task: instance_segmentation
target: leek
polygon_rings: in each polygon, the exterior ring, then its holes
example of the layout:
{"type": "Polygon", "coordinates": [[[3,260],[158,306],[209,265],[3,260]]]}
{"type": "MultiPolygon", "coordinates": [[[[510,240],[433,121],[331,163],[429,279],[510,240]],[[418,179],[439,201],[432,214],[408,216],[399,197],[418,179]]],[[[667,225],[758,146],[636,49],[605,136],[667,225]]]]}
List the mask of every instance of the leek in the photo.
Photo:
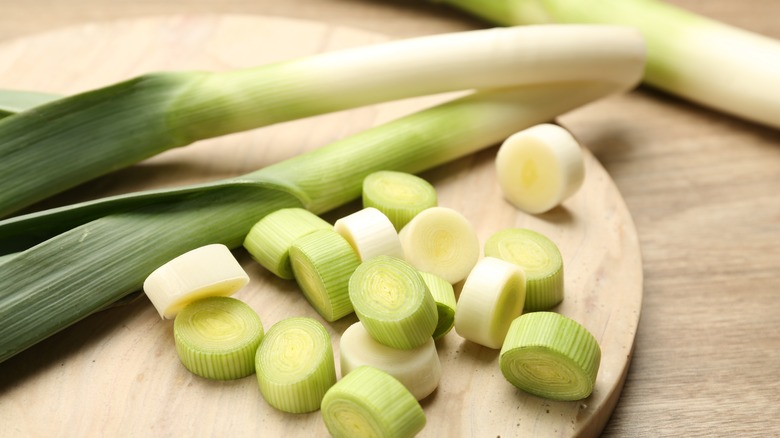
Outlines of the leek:
{"type": "Polygon", "coordinates": [[[95,177],[129,165],[163,151],[203,139],[303,117],[390,100],[449,91],[506,87],[532,83],[596,80],[625,83],[642,60],[641,41],[631,30],[618,27],[598,27],[581,29],[523,27],[475,31],[416,38],[334,52],[243,70],[223,72],[165,72],[148,74],[113,85],[55,101],[0,120],[0,218],[26,206],[95,177]],[[577,49],[570,46],[576,37],[577,49]]]}
{"type": "Polygon", "coordinates": [[[189,251],[171,260],[158,268],[149,275],[144,282],[143,287],[144,291],[162,318],[167,319],[173,319],[179,311],[192,301],[211,296],[229,296],[235,293],[249,282],[249,277],[227,247],[220,244],[211,244],[189,251]]]}
{"type": "Polygon", "coordinates": [[[255,362],[256,375],[260,391],[263,397],[271,406],[282,411],[292,413],[302,413],[316,411],[320,406],[323,396],[337,381],[334,356],[330,336],[322,324],[316,320],[306,317],[292,317],[280,321],[273,325],[262,340],[256,353],[255,362]]]}
{"type": "MultiPolygon", "coordinates": [[[[530,85],[509,90],[483,91],[396,120],[244,176],[206,184],[113,197],[21,216],[0,222],[0,254],[17,253],[3,258],[0,270],[0,362],[39,341],[141,288],[144,279],[157,267],[184,252],[207,244],[220,243],[232,248],[240,246],[252,225],[269,213],[283,208],[305,207],[317,215],[359,197],[363,178],[375,170],[390,169],[416,173],[494,145],[520,129],[539,123],[611,93],[624,91],[636,85],[643,63],[643,46],[631,31],[609,28],[607,32],[615,38],[603,40],[601,50],[614,45],[619,48],[610,59],[595,58],[593,80],[530,85]],[[604,68],[618,63],[622,68],[604,68]]],[[[571,43],[581,43],[589,32],[602,33],[598,28],[583,28],[573,33],[566,27],[568,52],[558,52],[559,57],[578,59],[581,51],[571,51],[571,43]]],[[[549,38],[535,42],[544,48],[549,38]]],[[[2,128],[17,115],[0,122],[2,128]]],[[[83,124],[73,119],[73,129],[83,124]]],[[[81,127],[86,136],[90,127],[81,127]]],[[[566,70],[575,77],[580,72],[566,70]]],[[[562,60],[554,61],[560,67],[562,60]]]]}
{"type": "Polygon", "coordinates": [[[584,182],[585,168],[582,148],[575,138],[564,128],[558,125],[544,123],[527,129],[512,135],[502,143],[496,156],[496,172],[499,183],[505,198],[517,208],[527,213],[534,214],[544,213],[557,206],[576,192],[584,182]]]}
{"type": "Polygon", "coordinates": [[[329,433],[335,438],[373,437],[382,438],[400,438],[413,437],[424,428],[426,421],[425,413],[419,403],[405,386],[386,372],[370,366],[361,366],[352,371],[344,377],[328,391],[322,401],[321,410],[322,416],[329,433]]]}
{"type": "Polygon", "coordinates": [[[183,365],[191,372],[202,377],[215,380],[232,380],[249,376],[255,372],[255,355],[264,334],[262,323],[258,315],[249,305],[235,298],[220,296],[211,296],[190,303],[177,315],[174,324],[174,339],[178,356],[183,365]]]}
{"type": "Polygon", "coordinates": [[[402,172],[386,171],[380,171],[367,176],[363,183],[362,202],[364,207],[376,208],[387,216],[397,231],[401,230],[412,218],[425,209],[437,206],[437,194],[435,188],[428,182],[417,176],[402,172]]]}
{"type": "Polygon", "coordinates": [[[391,348],[373,339],[366,330],[362,323],[358,321],[347,328],[343,333],[339,342],[340,369],[342,377],[347,375],[351,371],[361,366],[373,366],[391,375],[404,385],[418,400],[424,399],[437,388],[441,378],[441,364],[433,338],[429,338],[419,347],[407,350],[391,348]]]}
{"type": "Polygon", "coordinates": [[[499,366],[502,373],[508,381],[521,390],[540,397],[555,400],[571,401],[586,398],[591,394],[594,388],[601,360],[601,350],[594,336],[584,327],[575,321],[556,312],[532,312],[516,318],[511,324],[499,356],[499,366]]]}
{"type": "Polygon", "coordinates": [[[637,28],[647,41],[647,64],[643,80],[649,85],[719,111],[773,127],[780,127],[780,100],[775,93],[766,91],[780,89],[780,41],[713,20],[659,0],[433,0],[450,4],[496,24],[511,25],[553,23],[580,23],[625,25],[637,28]]]}
{"type": "Polygon", "coordinates": [[[476,230],[466,217],[454,210],[446,207],[431,207],[418,214],[401,230],[399,234],[406,258],[418,270],[434,274],[453,284],[457,283],[464,279],[477,262],[480,254],[480,245],[476,230]]]}

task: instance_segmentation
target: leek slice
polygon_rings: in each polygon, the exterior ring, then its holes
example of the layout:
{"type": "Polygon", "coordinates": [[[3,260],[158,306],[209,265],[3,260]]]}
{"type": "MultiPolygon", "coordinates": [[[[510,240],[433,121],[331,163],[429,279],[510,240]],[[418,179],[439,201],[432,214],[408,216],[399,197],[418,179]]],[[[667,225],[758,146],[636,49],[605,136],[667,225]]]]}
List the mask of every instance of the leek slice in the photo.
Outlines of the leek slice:
{"type": "Polygon", "coordinates": [[[525,296],[525,277],[521,268],[511,263],[492,257],[485,257],[478,262],[464,283],[459,297],[455,315],[455,329],[458,334],[468,340],[493,349],[501,348],[510,325],[514,319],[522,313],[525,296]]]}
{"type": "Polygon", "coordinates": [[[378,255],[386,255],[399,258],[404,258],[403,249],[397,232],[392,222],[382,212],[375,208],[369,207],[339,219],[335,222],[334,229],[348,241],[363,262],[378,255]]]}
{"type": "Polygon", "coordinates": [[[437,311],[435,303],[425,283],[415,268],[400,259],[388,256],[377,256],[360,264],[349,281],[349,296],[356,314],[368,332],[376,341],[393,348],[404,349],[416,348],[428,341],[432,336],[437,324],[437,311]]]}
{"type": "Polygon", "coordinates": [[[249,282],[249,277],[227,247],[221,244],[213,244],[197,248],[176,257],[153,271],[144,281],[143,288],[146,294],[163,319],[173,319],[179,311],[190,302],[209,296],[228,296],[233,294],[249,282]]]}
{"type": "Polygon", "coordinates": [[[485,255],[498,258],[515,264],[523,268],[526,278],[526,290],[524,311],[528,312],[532,311],[547,310],[559,304],[564,298],[564,273],[562,256],[559,249],[555,243],[547,237],[533,230],[520,228],[509,228],[500,231],[489,237],[485,244],[485,255]]]}
{"type": "Polygon", "coordinates": [[[354,251],[344,238],[332,229],[315,231],[296,240],[290,249],[290,258],[295,278],[305,297],[316,311],[326,320],[331,322],[339,319],[353,312],[353,308],[349,294],[349,286],[350,278],[361,262],[354,251]]]}
{"type": "Polygon", "coordinates": [[[521,315],[512,323],[500,353],[499,360],[500,369],[507,380],[520,389],[531,394],[548,399],[569,401],[586,398],[593,392],[600,363],[601,351],[597,341],[590,332],[576,321],[554,312],[535,312],[521,315]]]}
{"type": "Polygon", "coordinates": [[[188,304],[176,317],[173,329],[177,353],[183,365],[193,373],[205,378],[219,380],[232,380],[248,376],[255,372],[255,355],[264,333],[262,323],[256,312],[245,303],[235,298],[214,296],[201,299],[188,304]]]}
{"type": "Polygon", "coordinates": [[[457,302],[452,284],[440,277],[430,273],[420,271],[419,273],[429,290],[433,298],[436,303],[438,316],[436,328],[432,336],[434,340],[438,340],[450,332],[454,325],[454,318],[457,302]]]}
{"type": "Polygon", "coordinates": [[[394,225],[396,230],[400,230],[417,214],[426,209],[437,205],[437,194],[435,188],[427,181],[417,176],[409,173],[385,170],[373,173],[367,176],[363,181],[362,202],[364,207],[373,207],[384,213],[394,225]]]}
{"type": "Polygon", "coordinates": [[[386,372],[398,380],[414,395],[417,400],[421,400],[431,394],[438,386],[441,376],[441,366],[434,341],[431,337],[423,344],[416,348],[408,350],[397,349],[389,347],[374,340],[366,330],[361,322],[356,322],[346,329],[340,338],[340,368],[342,377],[360,366],[372,366],[386,372]]]}
{"type": "Polygon", "coordinates": [[[583,154],[579,143],[568,131],[560,126],[546,123],[534,126],[514,134],[502,143],[496,156],[496,167],[497,177],[505,198],[522,211],[533,214],[544,213],[557,206],[576,192],[581,186],[584,180],[585,170],[583,154]]]}
{"type": "Polygon", "coordinates": [[[335,438],[375,437],[398,438],[413,437],[424,428],[426,421],[425,413],[419,403],[404,385],[387,373],[371,366],[362,366],[350,372],[331,388],[322,400],[321,413],[329,433],[335,438]]]}
{"type": "Polygon", "coordinates": [[[329,223],[309,211],[302,208],[290,208],[276,211],[266,216],[255,224],[250,230],[245,239],[243,244],[254,260],[279,277],[285,279],[290,279],[294,278],[289,256],[289,250],[295,240],[316,230],[333,228],[329,223]]]}
{"type": "Polygon", "coordinates": [[[324,395],[336,382],[335,363],[330,336],[322,324],[312,318],[302,317],[292,317],[280,321],[274,324],[263,339],[256,353],[256,374],[261,394],[270,405],[284,412],[299,413],[311,412],[319,409],[324,395]]]}
{"type": "Polygon", "coordinates": [[[432,207],[416,215],[399,233],[406,259],[420,271],[429,272],[441,277],[452,284],[459,282],[465,278],[478,260],[480,251],[480,244],[474,227],[462,214],[452,209],[444,207],[432,207]]]}

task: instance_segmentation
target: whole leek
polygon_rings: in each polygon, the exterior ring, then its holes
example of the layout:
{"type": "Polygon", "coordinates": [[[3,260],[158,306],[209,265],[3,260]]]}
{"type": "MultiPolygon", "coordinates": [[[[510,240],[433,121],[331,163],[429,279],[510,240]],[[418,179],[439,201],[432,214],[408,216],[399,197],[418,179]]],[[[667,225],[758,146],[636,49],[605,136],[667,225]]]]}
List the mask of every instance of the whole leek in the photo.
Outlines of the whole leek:
{"type": "Polygon", "coordinates": [[[647,84],[713,109],[776,128],[780,127],[780,97],[772,91],[780,88],[780,41],[707,18],[659,0],[435,0],[452,5],[497,24],[510,25],[551,23],[586,23],[627,25],[640,29],[648,44],[647,63],[644,80],[647,84]]]}
{"type": "MultiPolygon", "coordinates": [[[[624,91],[636,85],[643,63],[643,45],[633,32],[617,33],[627,38],[602,43],[622,48],[612,55],[613,62],[623,64],[622,70],[593,67],[592,78],[546,83],[476,93],[381,125],[321,148],[240,177],[201,185],[120,196],[22,216],[0,222],[0,253],[18,253],[4,258],[0,266],[0,362],[75,322],[141,288],[144,279],[157,267],[189,250],[216,242],[232,247],[240,247],[251,226],[267,214],[278,209],[301,206],[319,214],[359,197],[364,176],[379,170],[388,169],[416,173],[494,145],[520,129],[552,119],[558,115],[611,93],[624,91]]],[[[565,65],[564,59],[579,59],[580,52],[574,50],[548,59],[548,64],[565,65]]],[[[103,126],[83,126],[83,119],[73,119],[70,124],[83,128],[82,136],[89,137],[90,127],[103,132],[103,126]]],[[[95,94],[86,96],[100,106],[110,96],[95,94]]],[[[575,32],[568,43],[582,41],[575,32]]],[[[49,126],[35,126],[38,131],[49,130],[49,126]]],[[[502,75],[512,76],[510,66],[502,75]]],[[[576,77],[580,72],[571,71],[566,74],[576,77]]]]}
{"type": "Polygon", "coordinates": [[[0,120],[0,218],[38,201],[113,170],[117,170],[169,149],[204,139],[295,119],[385,101],[442,92],[515,86],[531,83],[580,80],[621,80],[643,54],[636,52],[638,38],[631,29],[608,26],[573,29],[563,26],[556,28],[501,28],[416,38],[320,54],[309,57],[242,70],[222,72],[165,72],[148,74],[113,85],[55,101],[0,120]]]}

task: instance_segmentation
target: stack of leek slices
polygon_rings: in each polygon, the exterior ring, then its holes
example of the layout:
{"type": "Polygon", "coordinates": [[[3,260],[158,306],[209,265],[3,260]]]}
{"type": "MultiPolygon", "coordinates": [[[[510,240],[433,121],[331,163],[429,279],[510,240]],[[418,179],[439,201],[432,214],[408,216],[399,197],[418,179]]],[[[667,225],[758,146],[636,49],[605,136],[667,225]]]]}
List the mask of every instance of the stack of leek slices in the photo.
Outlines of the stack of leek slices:
{"type": "Polygon", "coordinates": [[[409,437],[425,427],[425,416],[419,403],[435,391],[443,374],[435,343],[454,328],[459,336],[488,348],[500,349],[499,366],[507,381],[530,394],[554,400],[580,400],[592,393],[600,361],[600,349],[594,337],[580,324],[550,310],[563,300],[563,259],[556,245],[547,237],[529,229],[511,228],[496,232],[485,241],[483,258],[475,229],[458,211],[437,205],[436,190],[425,180],[404,172],[380,171],[364,179],[363,208],[330,224],[302,207],[282,209],[264,217],[248,232],[243,245],[255,261],[281,279],[295,280],[306,300],[325,322],[333,322],[355,312],[359,319],[344,331],[338,344],[341,380],[337,379],[333,346],[328,330],[319,320],[299,315],[277,322],[265,333],[258,314],[243,302],[231,296],[250,281],[246,273],[224,245],[209,245],[187,252],[158,268],[147,279],[143,287],[162,318],[174,318],[175,348],[184,367],[200,377],[221,380],[238,379],[255,373],[260,392],[269,405],[288,413],[303,413],[321,410],[326,427],[334,436],[349,436],[358,429],[409,437]],[[395,406],[392,416],[382,406],[395,406]]]}

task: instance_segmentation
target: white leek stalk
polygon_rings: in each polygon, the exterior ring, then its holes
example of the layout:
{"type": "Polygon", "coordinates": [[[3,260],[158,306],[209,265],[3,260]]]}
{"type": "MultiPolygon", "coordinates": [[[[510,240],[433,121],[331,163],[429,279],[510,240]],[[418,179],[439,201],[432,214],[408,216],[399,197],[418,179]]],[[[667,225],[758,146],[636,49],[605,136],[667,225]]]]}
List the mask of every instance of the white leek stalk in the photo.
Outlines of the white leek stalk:
{"type": "Polygon", "coordinates": [[[399,233],[406,259],[419,270],[432,273],[453,284],[457,283],[465,278],[478,260],[480,251],[480,244],[474,227],[462,214],[452,209],[444,207],[432,207],[416,215],[399,233]]]}
{"type": "Polygon", "coordinates": [[[434,341],[431,337],[423,344],[413,349],[402,350],[389,347],[374,340],[365,329],[361,322],[356,322],[346,329],[340,338],[340,367],[342,376],[361,366],[372,366],[386,372],[398,380],[414,395],[417,400],[421,400],[431,394],[438,386],[441,376],[441,366],[434,341]]]}
{"type": "Polygon", "coordinates": [[[495,349],[501,348],[510,325],[514,319],[522,313],[525,299],[525,277],[521,268],[511,263],[492,257],[482,258],[469,274],[462,288],[456,309],[454,326],[457,333],[466,339],[484,346],[495,349]]]}
{"type": "Polygon", "coordinates": [[[335,438],[374,437],[411,438],[423,429],[426,423],[425,413],[418,402],[405,386],[389,374],[374,367],[362,366],[349,373],[331,388],[323,399],[321,409],[323,419],[330,434],[335,438]]]}
{"type": "Polygon", "coordinates": [[[514,25],[551,23],[606,24],[632,26],[640,31],[647,42],[647,67],[643,78],[647,84],[720,111],[774,127],[780,127],[780,98],[776,93],[766,91],[780,89],[780,41],[711,19],[660,0],[436,0],[451,4],[497,24],[514,25]]]}
{"type": "Polygon", "coordinates": [[[583,326],[571,319],[554,312],[533,312],[522,315],[512,322],[499,356],[499,365],[502,373],[510,383],[531,394],[550,399],[567,401],[583,399],[592,393],[600,364],[601,350],[594,336],[583,326]]]}
{"type": "Polygon", "coordinates": [[[274,324],[263,339],[256,353],[256,374],[261,394],[270,405],[284,412],[299,413],[311,412],[319,409],[323,396],[336,383],[335,363],[330,336],[322,324],[312,318],[302,317],[292,317],[280,321],[274,324]]]}
{"type": "Polygon", "coordinates": [[[362,261],[366,260],[379,255],[385,255],[404,259],[403,249],[395,227],[388,217],[376,208],[368,207],[337,220],[334,224],[334,229],[349,242],[362,261]]]}
{"type": "Polygon", "coordinates": [[[201,299],[188,304],[176,317],[173,329],[177,353],[183,365],[194,374],[214,380],[231,380],[248,376],[255,372],[255,354],[264,334],[262,323],[256,312],[245,303],[235,298],[214,296],[201,299]]]}
{"type": "Polygon", "coordinates": [[[584,181],[585,169],[583,154],[581,146],[568,130],[558,125],[544,123],[524,130],[512,135],[502,143],[496,156],[496,171],[499,184],[506,199],[522,211],[533,214],[545,213],[558,205],[577,191],[584,181]]]}
{"type": "Polygon", "coordinates": [[[249,277],[227,247],[221,244],[211,244],[187,252],[169,261],[152,272],[146,279],[143,286],[145,293],[155,307],[162,318],[171,319],[175,317],[179,310],[189,303],[198,299],[210,296],[230,296],[249,282],[249,277]]]}

